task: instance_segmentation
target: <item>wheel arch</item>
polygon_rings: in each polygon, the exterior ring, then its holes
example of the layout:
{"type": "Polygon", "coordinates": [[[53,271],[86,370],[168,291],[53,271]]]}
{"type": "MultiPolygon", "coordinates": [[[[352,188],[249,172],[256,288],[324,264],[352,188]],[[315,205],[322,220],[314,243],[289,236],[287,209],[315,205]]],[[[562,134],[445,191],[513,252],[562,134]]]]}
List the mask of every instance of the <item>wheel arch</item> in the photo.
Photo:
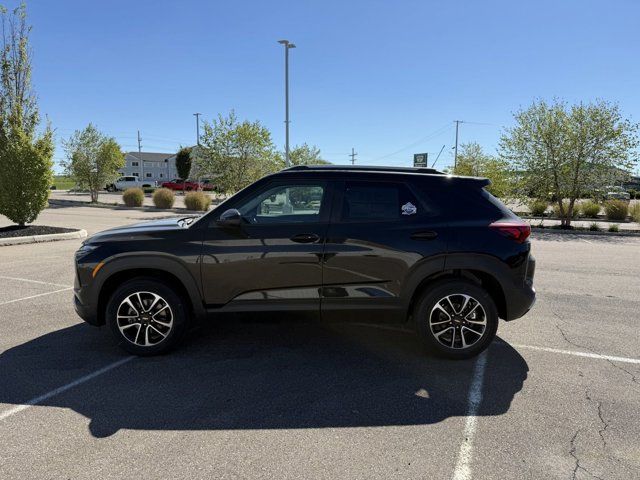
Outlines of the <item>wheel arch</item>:
{"type": "Polygon", "coordinates": [[[486,268],[482,268],[482,263],[476,261],[460,262],[459,260],[455,262],[450,262],[448,258],[442,270],[426,272],[411,290],[407,307],[407,320],[411,320],[413,313],[415,307],[423,293],[433,285],[440,282],[448,280],[456,280],[465,279],[482,287],[488,292],[495,304],[500,318],[507,318],[507,305],[504,287],[495,273],[486,268]],[[453,265],[460,268],[446,268],[453,265]]]}
{"type": "Polygon", "coordinates": [[[105,263],[104,267],[98,272],[97,277],[100,281],[96,302],[97,308],[97,323],[102,326],[105,322],[105,308],[110,297],[118,286],[131,279],[141,277],[151,277],[168,284],[186,301],[189,313],[199,319],[204,317],[205,313],[200,290],[196,281],[184,266],[175,261],[160,257],[158,258],[144,256],[133,258],[122,258],[105,263]]]}

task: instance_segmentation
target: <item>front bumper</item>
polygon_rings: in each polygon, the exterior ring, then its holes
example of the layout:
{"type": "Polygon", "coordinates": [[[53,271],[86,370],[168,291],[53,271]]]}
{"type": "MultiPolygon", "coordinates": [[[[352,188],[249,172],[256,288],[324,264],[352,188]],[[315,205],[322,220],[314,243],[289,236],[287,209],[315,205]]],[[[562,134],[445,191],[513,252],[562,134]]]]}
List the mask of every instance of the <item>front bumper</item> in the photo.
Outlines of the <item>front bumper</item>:
{"type": "Polygon", "coordinates": [[[80,289],[74,289],[74,299],[73,299],[75,311],[83,320],[92,325],[98,326],[100,325],[97,316],[95,307],[82,303],[82,297],[80,289]]]}

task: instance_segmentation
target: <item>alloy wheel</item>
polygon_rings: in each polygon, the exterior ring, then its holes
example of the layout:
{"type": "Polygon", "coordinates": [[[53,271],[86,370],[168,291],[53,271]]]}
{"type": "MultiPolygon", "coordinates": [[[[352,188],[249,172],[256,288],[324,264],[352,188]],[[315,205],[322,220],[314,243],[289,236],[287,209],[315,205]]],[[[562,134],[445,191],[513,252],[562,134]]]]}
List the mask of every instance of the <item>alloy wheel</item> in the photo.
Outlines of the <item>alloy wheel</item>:
{"type": "Polygon", "coordinates": [[[445,296],[436,302],[429,315],[429,325],[431,332],[438,342],[444,346],[453,349],[466,349],[476,344],[483,336],[487,327],[486,313],[481,303],[476,299],[468,295],[458,293],[445,296]]]}
{"type": "Polygon", "coordinates": [[[169,304],[164,298],[152,292],[140,291],[128,295],[119,305],[116,319],[118,328],[125,339],[135,345],[146,347],[157,345],[167,338],[173,327],[173,313],[169,304]]]}

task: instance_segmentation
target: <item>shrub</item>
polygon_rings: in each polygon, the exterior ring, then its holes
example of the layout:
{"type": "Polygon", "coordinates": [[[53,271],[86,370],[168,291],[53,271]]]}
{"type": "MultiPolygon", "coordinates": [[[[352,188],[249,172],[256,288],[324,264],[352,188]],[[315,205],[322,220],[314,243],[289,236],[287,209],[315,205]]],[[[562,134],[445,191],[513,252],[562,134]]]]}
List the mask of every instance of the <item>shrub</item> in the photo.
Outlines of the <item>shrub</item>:
{"type": "Polygon", "coordinates": [[[154,191],[152,199],[154,204],[158,208],[168,209],[173,207],[175,199],[174,191],[166,188],[161,188],[154,191]]]}
{"type": "Polygon", "coordinates": [[[589,226],[589,230],[592,231],[601,231],[601,228],[597,222],[592,222],[589,226]]]}
{"type": "Polygon", "coordinates": [[[543,216],[546,211],[548,207],[548,202],[544,200],[540,199],[535,199],[528,204],[532,216],[543,216]]]}
{"type": "MultiPolygon", "coordinates": [[[[559,206],[556,201],[553,207],[554,216],[558,218],[562,218],[561,217],[559,206]]],[[[571,218],[575,219],[576,218],[578,214],[578,210],[577,205],[574,205],[571,218]]],[[[567,200],[563,200],[563,207],[566,215],[569,205],[569,201],[567,200]]]]}
{"type": "Polygon", "coordinates": [[[634,205],[629,208],[629,214],[634,221],[640,223],[640,203],[635,203],[634,205]]]}
{"type": "Polygon", "coordinates": [[[622,221],[626,220],[628,212],[628,202],[621,200],[608,200],[604,206],[607,219],[611,220],[622,221]]]}
{"type": "Polygon", "coordinates": [[[211,197],[202,192],[188,192],[186,195],[184,200],[186,208],[190,210],[201,211],[207,211],[211,203],[211,197]]]}
{"type": "Polygon", "coordinates": [[[580,203],[580,210],[583,215],[588,218],[596,218],[600,211],[601,206],[597,202],[590,200],[580,203]]]}
{"type": "Polygon", "coordinates": [[[143,205],[144,197],[144,191],[140,188],[130,188],[125,190],[122,196],[124,202],[126,206],[131,207],[139,207],[143,205]]]}
{"type": "Polygon", "coordinates": [[[608,231],[611,232],[618,232],[619,230],[619,225],[617,224],[612,224],[608,227],[608,231]]]}

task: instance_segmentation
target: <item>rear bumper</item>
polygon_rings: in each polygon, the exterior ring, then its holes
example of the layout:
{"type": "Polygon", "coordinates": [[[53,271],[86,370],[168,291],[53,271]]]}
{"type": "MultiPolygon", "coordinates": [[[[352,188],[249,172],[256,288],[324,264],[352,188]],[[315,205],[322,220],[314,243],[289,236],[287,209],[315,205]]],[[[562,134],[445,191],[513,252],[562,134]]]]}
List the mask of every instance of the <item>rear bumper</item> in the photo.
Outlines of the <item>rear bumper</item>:
{"type": "Polygon", "coordinates": [[[536,293],[535,288],[531,285],[526,285],[524,288],[505,293],[507,315],[504,320],[509,321],[517,319],[523,316],[532,308],[535,303],[536,297],[536,293]]]}
{"type": "Polygon", "coordinates": [[[514,320],[523,316],[532,308],[535,303],[536,297],[536,292],[533,286],[533,281],[536,263],[533,256],[529,254],[523,285],[515,287],[505,292],[506,307],[507,315],[506,321],[514,320]]]}

